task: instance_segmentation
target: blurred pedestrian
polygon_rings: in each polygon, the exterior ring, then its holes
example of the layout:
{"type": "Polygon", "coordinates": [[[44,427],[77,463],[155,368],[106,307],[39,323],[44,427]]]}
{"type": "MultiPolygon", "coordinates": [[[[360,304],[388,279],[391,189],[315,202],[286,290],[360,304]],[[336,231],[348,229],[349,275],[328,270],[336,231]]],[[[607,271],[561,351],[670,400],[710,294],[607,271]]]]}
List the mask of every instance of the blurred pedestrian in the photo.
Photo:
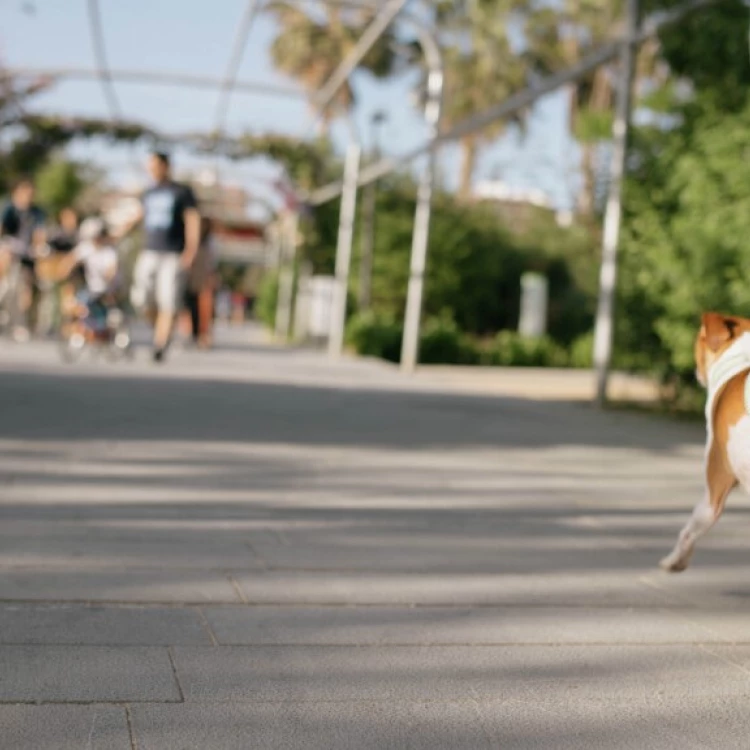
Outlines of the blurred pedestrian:
{"type": "MultiPolygon", "coordinates": [[[[50,229],[48,243],[55,257],[55,274],[58,279],[61,275],[57,267],[78,244],[80,219],[78,212],[73,207],[65,207],[58,213],[56,226],[50,229]]],[[[59,292],[58,303],[58,318],[60,310],[69,310],[75,303],[76,289],[84,285],[85,279],[82,268],[79,264],[58,287],[59,292]]]]}
{"type": "Polygon", "coordinates": [[[79,220],[79,216],[76,210],[71,207],[65,207],[58,213],[56,225],[49,232],[49,237],[48,242],[53,252],[60,253],[67,253],[74,249],[78,243],[79,220]]]}
{"type": "Polygon", "coordinates": [[[33,304],[38,294],[35,272],[36,261],[46,247],[45,215],[41,208],[34,203],[35,187],[32,179],[24,178],[17,182],[11,191],[11,199],[0,214],[0,237],[12,240],[13,253],[16,257],[18,264],[14,290],[17,319],[13,321],[14,325],[13,336],[17,342],[29,340],[33,304]]]}
{"type": "Polygon", "coordinates": [[[155,152],[149,157],[148,168],[154,184],[142,195],[139,214],[129,228],[143,219],[145,231],[145,246],[137,259],[131,292],[131,300],[135,308],[145,312],[155,305],[156,311],[153,341],[153,358],[157,363],[162,361],[171,339],[176,314],[182,298],[185,278],[195,259],[200,243],[200,218],[195,197],[190,187],[172,180],[169,155],[162,152],[155,152]]]}
{"type": "Polygon", "coordinates": [[[198,252],[188,275],[185,296],[186,312],[189,318],[189,328],[193,342],[201,348],[209,348],[212,342],[213,304],[214,291],[215,255],[212,238],[212,226],[211,219],[207,217],[201,217],[201,239],[198,252]]]}

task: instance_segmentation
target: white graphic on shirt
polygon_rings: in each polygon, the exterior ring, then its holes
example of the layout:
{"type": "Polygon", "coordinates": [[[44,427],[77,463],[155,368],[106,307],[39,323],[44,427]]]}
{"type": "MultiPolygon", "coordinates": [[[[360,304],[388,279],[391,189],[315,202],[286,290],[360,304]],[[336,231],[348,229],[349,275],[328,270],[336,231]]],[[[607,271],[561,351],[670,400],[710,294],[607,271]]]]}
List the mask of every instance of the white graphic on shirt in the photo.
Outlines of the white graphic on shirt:
{"type": "Polygon", "coordinates": [[[173,220],[175,197],[171,191],[159,191],[148,194],[144,199],[144,221],[145,227],[149,230],[167,230],[171,225],[173,220]]]}

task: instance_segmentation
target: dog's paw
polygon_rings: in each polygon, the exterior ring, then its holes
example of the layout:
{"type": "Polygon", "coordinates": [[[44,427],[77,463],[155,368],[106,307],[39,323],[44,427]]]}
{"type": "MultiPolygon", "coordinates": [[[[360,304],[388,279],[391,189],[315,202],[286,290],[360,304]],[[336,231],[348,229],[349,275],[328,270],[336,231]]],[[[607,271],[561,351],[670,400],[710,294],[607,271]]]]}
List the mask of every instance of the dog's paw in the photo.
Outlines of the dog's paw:
{"type": "Polygon", "coordinates": [[[659,565],[665,572],[675,573],[685,571],[689,564],[689,557],[676,555],[673,553],[661,559],[659,565]]]}

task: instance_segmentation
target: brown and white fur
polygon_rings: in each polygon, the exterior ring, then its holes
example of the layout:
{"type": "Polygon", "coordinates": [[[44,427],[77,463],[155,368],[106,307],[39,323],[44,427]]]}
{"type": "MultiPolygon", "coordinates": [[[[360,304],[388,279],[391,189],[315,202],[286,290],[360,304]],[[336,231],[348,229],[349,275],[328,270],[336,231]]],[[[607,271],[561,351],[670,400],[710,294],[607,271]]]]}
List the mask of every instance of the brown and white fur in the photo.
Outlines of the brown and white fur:
{"type": "MultiPolygon", "coordinates": [[[[737,484],[750,492],[750,419],[745,406],[745,386],[750,370],[750,366],[730,379],[714,397],[709,436],[713,433],[713,438],[707,446],[706,457],[706,488],[704,497],[696,506],[688,522],[682,530],[673,551],[660,562],[661,567],[670,572],[679,572],[687,569],[697,541],[714,525],[721,515],[728,495],[737,484]]],[[[705,312],[695,344],[696,374],[701,385],[708,386],[710,369],[740,336],[750,332],[750,319],[705,312]]]]}

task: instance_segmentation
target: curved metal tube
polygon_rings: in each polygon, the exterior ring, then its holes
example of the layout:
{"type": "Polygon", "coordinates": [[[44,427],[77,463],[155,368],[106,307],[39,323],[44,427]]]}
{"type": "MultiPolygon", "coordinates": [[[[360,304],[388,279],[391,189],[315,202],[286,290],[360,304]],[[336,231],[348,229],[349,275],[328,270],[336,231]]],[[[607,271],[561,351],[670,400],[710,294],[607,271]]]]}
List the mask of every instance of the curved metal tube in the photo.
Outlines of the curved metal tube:
{"type": "Polygon", "coordinates": [[[236,33],[225,76],[222,82],[216,113],[215,130],[217,134],[222,135],[229,107],[230,98],[243,57],[248,38],[259,9],[259,0],[248,0],[239,26],[236,33]]]}

